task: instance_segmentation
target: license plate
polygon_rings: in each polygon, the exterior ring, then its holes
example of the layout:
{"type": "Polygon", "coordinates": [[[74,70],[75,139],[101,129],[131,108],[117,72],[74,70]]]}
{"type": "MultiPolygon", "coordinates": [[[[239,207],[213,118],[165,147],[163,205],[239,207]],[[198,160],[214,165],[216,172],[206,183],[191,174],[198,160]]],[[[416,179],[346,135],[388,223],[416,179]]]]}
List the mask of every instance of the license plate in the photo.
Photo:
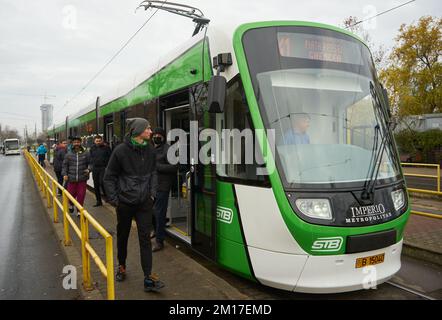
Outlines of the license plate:
{"type": "Polygon", "coordinates": [[[355,267],[357,268],[361,268],[366,266],[379,264],[384,262],[385,255],[384,253],[376,255],[367,257],[357,258],[355,267]]]}

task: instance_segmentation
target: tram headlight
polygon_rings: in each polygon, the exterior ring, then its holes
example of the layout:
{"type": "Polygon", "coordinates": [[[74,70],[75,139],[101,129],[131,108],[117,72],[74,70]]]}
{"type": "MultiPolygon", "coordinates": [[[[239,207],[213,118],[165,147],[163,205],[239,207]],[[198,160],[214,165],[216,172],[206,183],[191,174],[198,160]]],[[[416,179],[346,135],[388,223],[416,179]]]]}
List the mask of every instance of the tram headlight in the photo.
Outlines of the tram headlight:
{"type": "Polygon", "coordinates": [[[297,199],[295,202],[300,211],[305,215],[309,217],[320,219],[330,220],[332,219],[332,215],[330,203],[329,199],[297,199]]]}
{"type": "Polygon", "coordinates": [[[392,200],[396,211],[402,208],[405,202],[405,198],[404,191],[401,189],[393,191],[391,193],[392,200]]]}

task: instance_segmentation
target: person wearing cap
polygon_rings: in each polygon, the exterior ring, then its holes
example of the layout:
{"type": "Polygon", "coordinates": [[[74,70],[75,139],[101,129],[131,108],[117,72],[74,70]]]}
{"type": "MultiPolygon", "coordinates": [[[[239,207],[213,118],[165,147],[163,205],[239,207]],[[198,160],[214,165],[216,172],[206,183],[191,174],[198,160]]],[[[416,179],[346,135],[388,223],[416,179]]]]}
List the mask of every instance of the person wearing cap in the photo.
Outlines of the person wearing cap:
{"type": "Polygon", "coordinates": [[[116,281],[125,281],[126,273],[127,246],[133,217],[136,220],[140,248],[141,264],[144,275],[144,288],[145,292],[160,290],[165,284],[152,274],[152,247],[149,235],[152,228],[153,205],[155,200],[157,189],[157,179],[155,154],[152,145],[147,141],[151,138],[152,132],[149,122],[142,118],[131,118],[126,120],[127,134],[124,142],[115,147],[105,171],[104,180],[104,187],[108,198],[107,202],[116,207],[117,217],[117,253],[119,266],[116,275],[116,281]]]}
{"type": "MultiPolygon", "coordinates": [[[[91,171],[91,166],[89,153],[81,144],[81,137],[73,137],[72,142],[72,149],[68,151],[64,158],[62,168],[62,175],[65,182],[67,182],[67,190],[82,207],[83,205],[86,193],[87,181],[89,179],[89,175],[91,171]]],[[[71,203],[69,210],[71,213],[75,210],[71,203]]],[[[77,218],[80,214],[77,209],[77,218]]]]}
{"type": "Polygon", "coordinates": [[[155,234],[156,240],[152,251],[154,252],[164,249],[165,229],[167,208],[168,208],[169,193],[177,171],[177,166],[170,164],[167,158],[168,150],[170,146],[166,142],[166,133],[164,129],[160,127],[154,129],[153,134],[153,140],[156,157],[156,165],[158,176],[158,186],[157,195],[154,207],[155,221],[155,234]]]}

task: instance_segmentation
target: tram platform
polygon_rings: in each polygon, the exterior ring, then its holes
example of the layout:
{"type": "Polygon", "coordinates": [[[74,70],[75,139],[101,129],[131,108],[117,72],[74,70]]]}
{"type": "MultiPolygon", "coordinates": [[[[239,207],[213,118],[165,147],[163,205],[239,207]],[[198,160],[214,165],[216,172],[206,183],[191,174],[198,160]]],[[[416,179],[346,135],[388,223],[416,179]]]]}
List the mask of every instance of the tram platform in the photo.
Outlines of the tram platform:
{"type": "MultiPolygon", "coordinates": [[[[212,299],[252,299],[242,293],[230,283],[226,281],[184,253],[184,244],[177,245],[176,241],[166,240],[164,250],[153,253],[153,272],[159,275],[167,286],[158,293],[144,293],[143,288],[143,275],[140,263],[138,238],[135,221],[133,223],[128,246],[127,271],[127,277],[125,282],[115,282],[116,299],[122,300],[161,299],[184,299],[188,300],[199,299],[205,300],[212,299]]],[[[442,265],[442,219],[431,218],[412,214],[405,229],[403,254],[433,263],[442,265]]],[[[116,255],[116,218],[115,209],[106,203],[101,207],[93,207],[96,199],[92,191],[88,190],[84,206],[105,229],[111,233],[114,243],[114,265],[117,266],[116,255]]],[[[106,281],[95,266],[91,268],[95,289],[89,292],[82,290],[83,299],[106,299],[106,281]]],[[[412,209],[442,215],[442,201],[423,198],[411,198],[412,209]]],[[[64,251],[70,263],[78,267],[78,273],[81,274],[80,242],[73,238],[74,246],[64,251]]],[[[105,257],[105,247],[104,242],[99,234],[90,230],[90,241],[100,256],[105,257]]],[[[47,166],[48,172],[55,176],[51,166],[47,166]]]]}
{"type": "MultiPolygon", "coordinates": [[[[133,222],[128,245],[127,268],[127,276],[125,282],[115,282],[116,300],[155,300],[159,299],[188,300],[243,300],[248,298],[227,282],[212,272],[181,251],[183,244],[177,246],[174,242],[166,240],[164,250],[153,253],[153,273],[156,273],[166,285],[159,293],[144,293],[143,288],[143,282],[144,276],[141,268],[138,238],[135,220],[133,222]]],[[[116,227],[117,221],[115,209],[107,203],[100,207],[93,207],[96,201],[94,193],[88,190],[84,204],[85,209],[113,236],[114,260],[115,269],[118,264],[117,260],[116,227]]],[[[83,299],[90,300],[106,299],[106,280],[101,274],[95,264],[91,264],[91,273],[95,289],[91,291],[86,291],[80,288],[83,299]]],[[[81,251],[80,242],[76,237],[72,237],[73,246],[65,248],[65,253],[69,263],[77,267],[78,278],[81,274],[81,251]]],[[[105,243],[100,235],[91,228],[89,232],[90,242],[100,257],[105,257],[105,243]]],[[[47,166],[46,170],[55,177],[52,166],[47,166]]],[[[79,220],[74,212],[71,217],[79,224],[79,220]]],[[[57,232],[62,246],[62,233],[57,232]]],[[[60,222],[55,228],[62,228],[60,222]]]]}

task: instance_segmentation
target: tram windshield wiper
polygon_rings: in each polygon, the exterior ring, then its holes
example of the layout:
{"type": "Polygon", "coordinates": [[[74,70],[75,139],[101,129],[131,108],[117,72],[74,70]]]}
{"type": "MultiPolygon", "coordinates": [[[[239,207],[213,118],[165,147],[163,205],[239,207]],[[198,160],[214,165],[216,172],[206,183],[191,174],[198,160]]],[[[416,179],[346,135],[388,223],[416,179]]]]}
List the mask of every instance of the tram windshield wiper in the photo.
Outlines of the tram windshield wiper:
{"type": "Polygon", "coordinates": [[[368,171],[369,177],[368,176],[364,184],[364,188],[361,194],[361,202],[365,205],[374,203],[374,191],[382,159],[387,142],[391,142],[391,138],[389,132],[389,127],[387,123],[386,114],[383,112],[381,103],[372,82],[370,82],[370,91],[373,101],[374,112],[377,123],[375,127],[374,126],[375,133],[372,151],[372,156],[370,162],[368,171]],[[383,134],[379,148],[377,145],[381,131],[383,134]]]}

